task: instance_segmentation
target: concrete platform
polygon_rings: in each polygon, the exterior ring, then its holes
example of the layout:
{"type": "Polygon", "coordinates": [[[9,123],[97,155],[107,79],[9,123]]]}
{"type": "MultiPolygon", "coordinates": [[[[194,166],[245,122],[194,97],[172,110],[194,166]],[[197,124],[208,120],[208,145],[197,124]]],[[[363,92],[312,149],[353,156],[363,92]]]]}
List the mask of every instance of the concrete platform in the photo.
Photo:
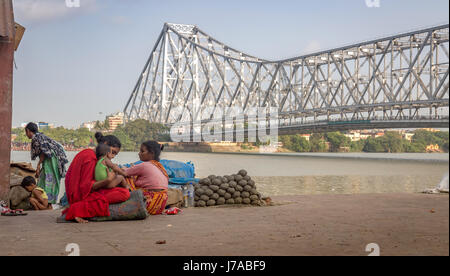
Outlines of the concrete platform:
{"type": "Polygon", "coordinates": [[[318,195],[273,197],[276,206],[266,207],[233,207],[193,208],[185,209],[182,214],[174,216],[153,216],[144,221],[91,223],[85,225],[75,224],[55,224],[59,211],[30,212],[26,217],[0,217],[0,255],[67,255],[66,246],[70,243],[78,243],[81,255],[178,255],[189,256],[206,255],[211,256],[266,255],[367,255],[366,244],[375,243],[379,245],[381,255],[449,255],[449,195],[399,194],[361,194],[359,195],[318,195]],[[156,244],[164,239],[166,244],[156,244]]]}

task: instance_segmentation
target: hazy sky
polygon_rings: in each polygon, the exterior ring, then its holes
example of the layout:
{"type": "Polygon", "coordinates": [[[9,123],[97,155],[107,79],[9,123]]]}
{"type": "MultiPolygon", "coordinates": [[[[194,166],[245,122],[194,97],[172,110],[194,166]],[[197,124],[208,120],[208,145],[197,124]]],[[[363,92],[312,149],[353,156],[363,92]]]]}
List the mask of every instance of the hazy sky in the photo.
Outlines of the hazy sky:
{"type": "Polygon", "coordinates": [[[449,0],[380,0],[380,8],[368,8],[365,0],[276,0],[226,0],[222,1],[210,0],[80,0],[81,6],[77,8],[68,8],[64,0],[14,0],[16,21],[28,28],[15,58],[17,68],[14,72],[13,126],[30,121],[44,121],[68,127],[79,126],[82,122],[101,119],[106,115],[122,110],[154,44],[165,22],[194,24],[220,41],[252,55],[274,60],[290,57],[430,26],[449,23],[449,0]]]}

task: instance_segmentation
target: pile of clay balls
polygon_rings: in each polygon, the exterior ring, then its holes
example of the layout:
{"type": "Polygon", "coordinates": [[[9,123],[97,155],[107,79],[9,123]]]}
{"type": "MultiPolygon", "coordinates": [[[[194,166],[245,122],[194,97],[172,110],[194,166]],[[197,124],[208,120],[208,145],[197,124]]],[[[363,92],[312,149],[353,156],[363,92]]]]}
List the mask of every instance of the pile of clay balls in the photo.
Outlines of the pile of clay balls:
{"type": "Polygon", "coordinates": [[[249,204],[261,206],[265,204],[261,199],[261,194],[257,191],[255,183],[248,174],[246,170],[240,170],[239,173],[234,175],[220,176],[211,175],[207,178],[201,179],[198,184],[195,185],[195,207],[202,207],[229,204],[249,204]]]}

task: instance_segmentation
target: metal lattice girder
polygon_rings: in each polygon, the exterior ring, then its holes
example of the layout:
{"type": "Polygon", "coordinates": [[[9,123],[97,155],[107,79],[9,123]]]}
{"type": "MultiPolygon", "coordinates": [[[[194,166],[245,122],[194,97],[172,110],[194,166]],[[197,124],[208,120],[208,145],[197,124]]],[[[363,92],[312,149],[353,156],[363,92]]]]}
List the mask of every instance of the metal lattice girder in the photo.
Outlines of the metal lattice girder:
{"type": "Polygon", "coordinates": [[[449,86],[449,25],[444,25],[312,54],[279,61],[270,61],[251,56],[227,46],[213,38],[194,25],[165,24],[125,108],[126,121],[142,118],[169,125],[183,120],[187,122],[206,118],[201,114],[204,108],[227,111],[227,107],[240,107],[245,115],[252,107],[278,107],[280,121],[290,125],[339,120],[349,121],[353,120],[402,119],[412,120],[426,117],[440,119],[446,116],[448,124],[449,86]]]}

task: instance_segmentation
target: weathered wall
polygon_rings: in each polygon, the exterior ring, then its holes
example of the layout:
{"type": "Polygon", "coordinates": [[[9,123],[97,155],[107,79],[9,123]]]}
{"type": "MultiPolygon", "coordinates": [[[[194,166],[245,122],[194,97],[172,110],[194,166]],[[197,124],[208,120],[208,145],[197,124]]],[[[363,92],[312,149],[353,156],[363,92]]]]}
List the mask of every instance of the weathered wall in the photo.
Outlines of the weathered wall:
{"type": "Polygon", "coordinates": [[[9,191],[9,181],[11,133],[12,109],[12,94],[14,45],[14,36],[15,32],[12,0],[1,0],[0,3],[0,199],[4,199],[9,191]]]}

